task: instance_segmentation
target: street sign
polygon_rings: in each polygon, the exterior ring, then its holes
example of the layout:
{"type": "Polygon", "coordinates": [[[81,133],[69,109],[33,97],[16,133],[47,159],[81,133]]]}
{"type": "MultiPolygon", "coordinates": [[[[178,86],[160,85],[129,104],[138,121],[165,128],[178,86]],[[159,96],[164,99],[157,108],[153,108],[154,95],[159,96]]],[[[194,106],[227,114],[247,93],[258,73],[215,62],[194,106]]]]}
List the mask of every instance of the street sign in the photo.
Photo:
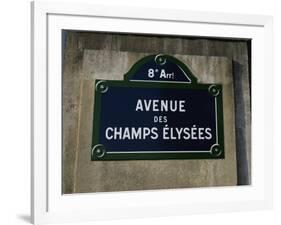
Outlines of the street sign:
{"type": "Polygon", "coordinates": [[[197,83],[197,79],[186,65],[177,59],[171,56],[158,54],[145,57],[137,62],[124,77],[124,81],[114,80],[95,80],[95,91],[91,159],[96,160],[133,160],[184,159],[219,159],[224,158],[223,108],[222,97],[222,84],[205,84],[197,83]]]}

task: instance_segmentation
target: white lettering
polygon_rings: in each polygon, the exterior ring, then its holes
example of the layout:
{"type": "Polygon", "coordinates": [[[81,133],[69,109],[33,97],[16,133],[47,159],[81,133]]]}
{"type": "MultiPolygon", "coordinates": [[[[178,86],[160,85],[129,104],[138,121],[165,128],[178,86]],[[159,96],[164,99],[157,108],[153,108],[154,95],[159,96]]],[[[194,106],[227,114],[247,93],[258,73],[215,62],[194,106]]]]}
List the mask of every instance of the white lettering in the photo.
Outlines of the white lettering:
{"type": "Polygon", "coordinates": [[[137,102],[135,111],[148,111],[159,112],[157,111],[166,112],[170,111],[173,112],[186,112],[186,107],[185,109],[186,103],[186,101],[184,100],[161,100],[155,99],[153,100],[149,99],[150,100],[143,99],[138,99],[137,102]]]}

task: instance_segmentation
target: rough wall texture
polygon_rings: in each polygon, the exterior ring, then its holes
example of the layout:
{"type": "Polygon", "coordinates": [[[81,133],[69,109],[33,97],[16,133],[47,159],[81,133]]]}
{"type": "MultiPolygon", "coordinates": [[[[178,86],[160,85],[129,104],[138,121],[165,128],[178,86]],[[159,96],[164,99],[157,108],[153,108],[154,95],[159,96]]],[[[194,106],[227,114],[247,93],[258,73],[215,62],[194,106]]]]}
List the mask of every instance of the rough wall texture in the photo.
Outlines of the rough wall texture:
{"type": "Polygon", "coordinates": [[[248,61],[247,45],[244,41],[239,42],[165,37],[150,37],[110,34],[67,32],[67,39],[64,57],[63,92],[63,193],[152,189],[165,188],[192,187],[225,185],[248,184],[250,177],[250,103],[248,61]],[[226,156],[226,160],[178,160],[132,161],[90,162],[90,149],[92,126],[93,94],[93,83],[95,78],[110,79],[123,79],[123,74],[138,60],[147,54],[161,53],[174,55],[188,65],[189,65],[201,82],[221,82],[224,86],[224,113],[226,156]]]}

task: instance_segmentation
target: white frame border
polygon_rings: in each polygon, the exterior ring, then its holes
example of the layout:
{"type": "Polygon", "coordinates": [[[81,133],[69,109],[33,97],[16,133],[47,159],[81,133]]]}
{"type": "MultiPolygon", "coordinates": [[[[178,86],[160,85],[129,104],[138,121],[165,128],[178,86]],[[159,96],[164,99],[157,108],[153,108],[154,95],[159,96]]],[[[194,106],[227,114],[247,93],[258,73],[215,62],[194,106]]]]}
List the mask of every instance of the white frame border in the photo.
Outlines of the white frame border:
{"type": "MultiPolygon", "coordinates": [[[[42,2],[32,2],[32,66],[31,64],[32,75],[31,79],[32,85],[32,154],[31,158],[32,168],[31,180],[32,184],[31,210],[32,214],[32,222],[35,224],[43,223],[77,221],[97,220],[120,218],[130,218],[148,216],[183,215],[189,213],[229,211],[272,208],[273,194],[273,139],[273,70],[272,17],[268,16],[245,15],[220,13],[198,12],[193,12],[181,10],[170,10],[158,9],[144,8],[112,7],[99,5],[68,3],[60,3],[42,2]],[[262,99],[264,103],[264,113],[260,114],[254,121],[261,118],[264,122],[264,146],[268,148],[263,147],[264,164],[262,173],[263,177],[257,185],[252,185],[249,187],[234,187],[246,193],[253,190],[257,189],[256,198],[249,198],[244,201],[215,203],[209,202],[207,203],[201,200],[192,208],[186,206],[181,204],[176,204],[169,207],[155,205],[151,204],[149,210],[146,211],[141,207],[136,206],[130,209],[125,215],[115,208],[107,208],[109,213],[102,212],[104,209],[94,212],[89,209],[75,213],[62,210],[49,211],[48,199],[54,197],[50,195],[49,177],[50,169],[48,166],[48,139],[47,124],[49,123],[47,115],[49,98],[47,74],[48,62],[48,15],[62,15],[83,16],[101,18],[109,18],[113,20],[121,19],[125,20],[152,21],[190,23],[196,24],[233,25],[243,27],[259,27],[263,29],[264,52],[262,74],[264,81],[266,75],[266,82],[263,83],[259,82],[256,86],[262,89],[262,99]],[[257,197],[260,193],[265,193],[261,196],[257,197]],[[135,211],[144,210],[139,213],[135,211]],[[145,16],[142,14],[145,10],[145,16]],[[154,209],[153,213],[150,209],[154,209]]],[[[122,193],[125,202],[133,196],[140,199],[146,195],[157,195],[157,191],[144,191],[132,193],[122,193]]],[[[173,190],[165,191],[173,195],[183,195],[190,190],[185,189],[173,190]]],[[[113,195],[109,194],[101,194],[96,196],[101,201],[110,201],[113,195]]],[[[198,192],[204,196],[205,188],[192,190],[198,192]]],[[[213,192],[220,191],[227,188],[214,188],[213,192]]],[[[87,198],[90,196],[84,195],[79,195],[78,198],[87,198]]],[[[253,47],[253,58],[257,53],[253,47]]],[[[147,206],[147,201],[142,204],[147,206]]]]}

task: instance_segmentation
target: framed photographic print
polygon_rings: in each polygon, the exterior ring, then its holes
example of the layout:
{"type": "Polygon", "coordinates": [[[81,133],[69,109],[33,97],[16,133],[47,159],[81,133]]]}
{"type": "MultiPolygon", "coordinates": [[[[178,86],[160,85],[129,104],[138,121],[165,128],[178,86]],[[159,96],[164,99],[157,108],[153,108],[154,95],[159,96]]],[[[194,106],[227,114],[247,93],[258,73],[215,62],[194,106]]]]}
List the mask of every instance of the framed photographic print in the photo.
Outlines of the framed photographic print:
{"type": "Polygon", "coordinates": [[[273,100],[272,85],[272,17],[261,16],[192,12],[177,10],[157,10],[146,8],[130,8],[68,3],[47,3],[33,2],[32,96],[33,114],[32,133],[33,137],[32,156],[32,219],[35,224],[43,223],[170,215],[179,215],[202,212],[218,212],[272,207],[272,126],[273,100]]]}

